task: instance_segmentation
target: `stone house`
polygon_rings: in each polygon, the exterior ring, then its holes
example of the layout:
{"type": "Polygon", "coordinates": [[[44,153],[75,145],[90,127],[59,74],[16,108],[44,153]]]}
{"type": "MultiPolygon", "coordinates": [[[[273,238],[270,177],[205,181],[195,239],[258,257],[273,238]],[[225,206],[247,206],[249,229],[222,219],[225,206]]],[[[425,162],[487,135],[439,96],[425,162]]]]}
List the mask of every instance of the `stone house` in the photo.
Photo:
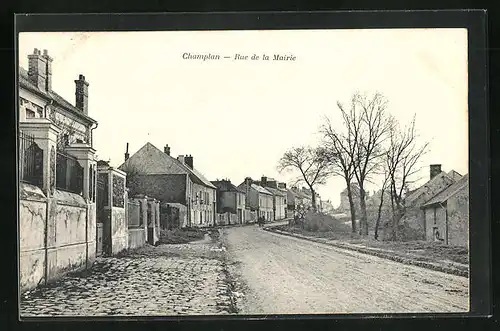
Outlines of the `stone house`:
{"type": "Polygon", "coordinates": [[[264,217],[265,221],[270,221],[274,219],[273,206],[273,194],[260,185],[254,184],[254,181],[250,177],[246,177],[244,182],[239,185],[238,188],[245,191],[246,201],[246,205],[251,211],[255,211],[258,213],[258,217],[264,217]]]}
{"type": "Polygon", "coordinates": [[[29,70],[19,67],[18,76],[19,165],[20,193],[19,199],[20,281],[21,291],[34,287],[38,284],[47,283],[70,271],[91,266],[97,254],[96,213],[96,170],[95,150],[92,146],[92,132],[97,126],[97,122],[89,116],[88,101],[88,83],[82,74],[74,81],[76,101],[74,105],[52,90],[52,59],[46,50],[42,52],[35,48],[33,53],[28,56],[29,70]]]}
{"type": "Polygon", "coordinates": [[[192,155],[179,155],[176,159],[170,155],[170,147],[166,145],[163,152],[148,142],[134,154],[130,158],[126,152],[126,161],[118,168],[127,173],[128,180],[127,185],[132,195],[139,193],[154,197],[162,202],[160,213],[163,219],[159,220],[163,224],[167,223],[164,218],[168,215],[166,209],[181,205],[185,207],[177,215],[182,218],[174,221],[181,227],[203,227],[215,225],[216,209],[216,187],[194,168],[192,155]]]}
{"type": "Polygon", "coordinates": [[[218,180],[210,182],[216,187],[217,215],[218,213],[217,222],[219,224],[243,224],[245,221],[245,214],[246,204],[245,191],[232,184],[230,180],[226,179],[227,180],[218,180]]]}
{"type": "Polygon", "coordinates": [[[422,207],[424,215],[424,220],[423,224],[425,236],[427,241],[440,241],[448,245],[461,246],[468,246],[469,232],[469,210],[468,206],[469,202],[469,176],[465,174],[462,178],[439,193],[425,203],[422,207]]]}
{"type": "Polygon", "coordinates": [[[456,182],[457,175],[460,175],[455,171],[451,171],[447,173],[441,170],[441,165],[431,165],[429,181],[416,189],[409,192],[404,199],[405,212],[400,222],[400,224],[410,228],[415,231],[414,239],[425,239],[424,216],[424,212],[421,208],[424,204],[437,194],[456,182]]]}

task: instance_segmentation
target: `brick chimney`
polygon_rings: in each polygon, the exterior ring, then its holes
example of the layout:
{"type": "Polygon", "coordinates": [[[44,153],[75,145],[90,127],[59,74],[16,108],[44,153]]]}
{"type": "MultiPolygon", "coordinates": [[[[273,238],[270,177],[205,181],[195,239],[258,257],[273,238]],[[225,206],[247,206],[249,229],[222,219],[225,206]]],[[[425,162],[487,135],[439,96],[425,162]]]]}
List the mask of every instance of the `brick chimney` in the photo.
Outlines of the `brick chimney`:
{"type": "Polygon", "coordinates": [[[179,155],[177,158],[177,160],[184,164],[185,164],[185,156],[183,155],[179,155]]]}
{"type": "Polygon", "coordinates": [[[185,158],[185,162],[187,166],[191,169],[193,169],[193,159],[192,155],[187,155],[185,158]]]}
{"type": "Polygon", "coordinates": [[[262,176],[261,178],[261,182],[260,184],[262,187],[266,187],[267,185],[267,178],[266,176],[262,176]]]}
{"type": "Polygon", "coordinates": [[[434,164],[430,165],[430,179],[433,179],[434,177],[442,172],[441,168],[441,164],[434,164]]]}
{"type": "Polygon", "coordinates": [[[282,189],[286,189],[286,183],[284,183],[280,182],[279,184],[278,182],[278,188],[282,189]]]}
{"type": "Polygon", "coordinates": [[[165,154],[170,155],[170,148],[167,143],[164,147],[164,153],[167,153],[165,154]]]}
{"type": "Polygon", "coordinates": [[[76,85],[75,95],[76,97],[75,106],[79,109],[86,115],[88,115],[88,89],[89,83],[85,80],[85,76],[81,75],[80,73],[79,78],[79,79],[74,81],[76,85]]]}
{"type": "Polygon", "coordinates": [[[36,86],[41,90],[46,91],[51,91],[52,75],[52,63],[53,59],[48,55],[48,51],[44,49],[43,54],[36,47],[32,54],[28,55],[29,64],[28,73],[29,80],[36,86]]]}
{"type": "Polygon", "coordinates": [[[272,188],[277,189],[278,187],[277,181],[273,179],[274,180],[267,180],[267,186],[272,188]]]}
{"type": "Polygon", "coordinates": [[[129,155],[128,151],[129,143],[126,144],[125,160],[126,161],[129,159],[129,155]]]}

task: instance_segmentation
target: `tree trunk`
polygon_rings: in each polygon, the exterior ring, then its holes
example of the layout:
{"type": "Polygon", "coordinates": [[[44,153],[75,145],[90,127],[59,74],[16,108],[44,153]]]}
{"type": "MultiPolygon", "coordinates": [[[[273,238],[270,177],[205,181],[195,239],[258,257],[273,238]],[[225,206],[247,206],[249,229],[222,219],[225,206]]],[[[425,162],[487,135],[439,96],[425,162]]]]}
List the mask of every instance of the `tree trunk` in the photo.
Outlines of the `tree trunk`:
{"type": "Polygon", "coordinates": [[[347,192],[350,208],[351,220],[352,228],[352,232],[355,233],[356,233],[356,212],[351,189],[350,184],[351,183],[347,182],[347,192]]]}
{"type": "Polygon", "coordinates": [[[314,212],[318,211],[316,209],[316,194],[312,186],[310,186],[311,193],[312,199],[311,197],[312,208],[313,212],[314,212]]]}
{"type": "Polygon", "coordinates": [[[367,218],[366,203],[365,198],[366,194],[364,189],[360,184],[360,207],[361,211],[360,224],[360,234],[363,235],[368,235],[368,227],[367,218]]]}
{"type": "Polygon", "coordinates": [[[381,192],[380,203],[379,202],[377,217],[375,225],[374,235],[374,239],[377,240],[378,240],[378,231],[380,223],[381,214],[383,203],[384,194],[384,190],[382,188],[381,192]]]}

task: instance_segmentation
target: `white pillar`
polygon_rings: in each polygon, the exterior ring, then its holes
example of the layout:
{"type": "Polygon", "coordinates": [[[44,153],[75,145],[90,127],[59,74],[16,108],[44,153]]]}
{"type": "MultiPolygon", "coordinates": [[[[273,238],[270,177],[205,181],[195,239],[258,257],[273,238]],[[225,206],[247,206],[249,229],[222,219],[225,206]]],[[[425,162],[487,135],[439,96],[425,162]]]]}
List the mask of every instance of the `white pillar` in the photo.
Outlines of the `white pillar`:
{"type": "Polygon", "coordinates": [[[31,118],[20,123],[19,127],[21,131],[34,137],[35,142],[43,151],[43,174],[42,189],[47,196],[48,197],[52,195],[55,189],[56,173],[56,163],[57,139],[60,129],[51,120],[44,118],[31,118]]]}

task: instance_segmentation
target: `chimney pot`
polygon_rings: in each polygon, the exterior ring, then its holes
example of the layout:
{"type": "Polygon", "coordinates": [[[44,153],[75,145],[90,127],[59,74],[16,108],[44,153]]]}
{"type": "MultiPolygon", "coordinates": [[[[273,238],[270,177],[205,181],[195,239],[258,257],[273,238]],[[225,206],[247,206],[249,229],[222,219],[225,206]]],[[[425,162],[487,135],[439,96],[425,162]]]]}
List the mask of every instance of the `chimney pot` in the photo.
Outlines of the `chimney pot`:
{"type": "Polygon", "coordinates": [[[442,172],[441,168],[441,164],[431,164],[430,167],[430,179],[432,179],[436,176],[440,174],[442,172]]]}
{"type": "Polygon", "coordinates": [[[164,147],[164,153],[167,153],[165,154],[170,155],[170,148],[167,143],[164,147]]]}

